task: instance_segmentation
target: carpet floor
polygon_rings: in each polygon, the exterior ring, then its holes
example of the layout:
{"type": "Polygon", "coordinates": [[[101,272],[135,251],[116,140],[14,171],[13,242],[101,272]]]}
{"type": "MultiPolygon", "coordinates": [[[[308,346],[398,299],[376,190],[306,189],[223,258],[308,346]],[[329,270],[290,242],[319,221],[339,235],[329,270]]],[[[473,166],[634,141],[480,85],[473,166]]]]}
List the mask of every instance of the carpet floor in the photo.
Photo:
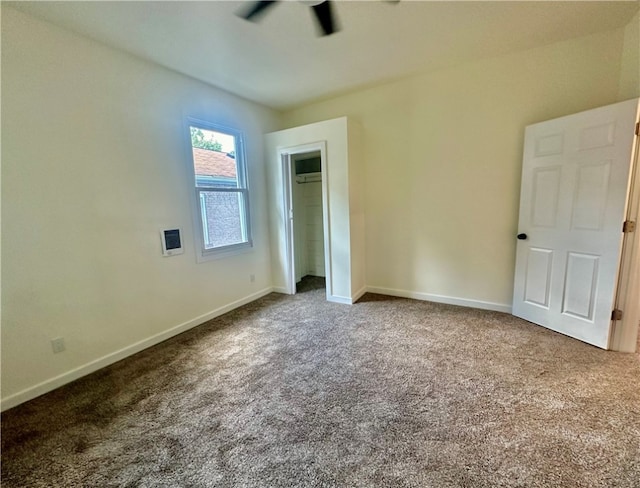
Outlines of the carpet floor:
{"type": "Polygon", "coordinates": [[[534,487],[637,488],[640,484],[640,356],[606,352],[502,313],[368,294],[353,306],[325,302],[322,279],[309,279],[295,296],[272,294],[142,352],[2,414],[2,487],[22,487],[534,487]]]}

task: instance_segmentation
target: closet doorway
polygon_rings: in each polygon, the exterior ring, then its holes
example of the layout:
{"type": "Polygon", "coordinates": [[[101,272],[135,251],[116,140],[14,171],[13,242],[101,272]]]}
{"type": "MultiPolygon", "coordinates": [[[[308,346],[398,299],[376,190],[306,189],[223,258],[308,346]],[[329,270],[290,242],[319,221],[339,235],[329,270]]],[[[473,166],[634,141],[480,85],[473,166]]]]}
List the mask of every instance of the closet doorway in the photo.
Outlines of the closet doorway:
{"type": "Polygon", "coordinates": [[[305,276],[325,277],[324,240],[322,199],[322,180],[320,151],[293,155],[291,167],[292,175],[293,224],[294,234],[295,280],[297,285],[305,276]]]}
{"type": "Polygon", "coordinates": [[[330,296],[330,275],[327,203],[326,166],[325,143],[316,143],[287,149],[281,152],[285,185],[285,212],[288,224],[286,225],[287,233],[288,279],[287,288],[289,293],[295,294],[299,283],[306,277],[320,277],[326,280],[327,295],[330,296]]]}

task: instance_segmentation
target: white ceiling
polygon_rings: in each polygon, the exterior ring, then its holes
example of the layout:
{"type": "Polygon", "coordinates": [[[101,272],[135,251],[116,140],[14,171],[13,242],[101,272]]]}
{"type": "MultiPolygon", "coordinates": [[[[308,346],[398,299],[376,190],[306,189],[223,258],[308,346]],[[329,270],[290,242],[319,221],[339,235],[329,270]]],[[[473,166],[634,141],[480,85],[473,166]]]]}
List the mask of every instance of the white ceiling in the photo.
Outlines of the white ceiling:
{"type": "Polygon", "coordinates": [[[640,5],[638,1],[572,1],[566,2],[458,1],[436,2],[404,0],[396,4],[379,1],[340,1],[333,3],[343,30],[329,37],[317,37],[310,8],[302,3],[288,1],[275,5],[257,25],[235,16],[244,2],[203,1],[79,2],[6,2],[18,9],[211,84],[251,100],[282,110],[316,99],[420,72],[426,72],[481,58],[513,52],[626,25],[640,5]]]}

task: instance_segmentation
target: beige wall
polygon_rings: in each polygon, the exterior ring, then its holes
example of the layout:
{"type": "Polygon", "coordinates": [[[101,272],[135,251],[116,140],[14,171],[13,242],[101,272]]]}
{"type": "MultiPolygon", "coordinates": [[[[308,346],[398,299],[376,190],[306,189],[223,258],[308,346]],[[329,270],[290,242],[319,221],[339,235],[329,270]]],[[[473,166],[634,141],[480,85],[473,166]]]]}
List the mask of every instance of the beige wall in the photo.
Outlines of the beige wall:
{"type": "Polygon", "coordinates": [[[2,20],[2,395],[5,408],[196,324],[215,313],[270,290],[271,283],[262,134],[278,128],[279,115],[273,111],[36,20],[3,5],[2,20]],[[225,259],[196,264],[193,237],[190,183],[185,170],[188,159],[183,116],[191,116],[241,129],[246,137],[255,246],[252,252],[225,259]],[[163,226],[182,226],[186,250],[183,255],[162,258],[159,231],[163,226]],[[49,340],[63,336],[68,350],[54,356],[49,340]],[[250,283],[249,274],[255,274],[255,283],[250,283]]]}
{"type": "Polygon", "coordinates": [[[366,174],[366,283],[377,291],[504,310],[511,304],[524,127],[529,124],[617,101],[623,29],[615,31],[555,44],[521,53],[476,62],[432,74],[418,76],[307,105],[284,114],[286,127],[347,115],[362,123],[366,174]]]}
{"type": "Polygon", "coordinates": [[[624,29],[624,35],[622,49],[619,88],[619,92],[618,96],[620,100],[624,100],[640,96],[640,12],[639,10],[624,29]]]}

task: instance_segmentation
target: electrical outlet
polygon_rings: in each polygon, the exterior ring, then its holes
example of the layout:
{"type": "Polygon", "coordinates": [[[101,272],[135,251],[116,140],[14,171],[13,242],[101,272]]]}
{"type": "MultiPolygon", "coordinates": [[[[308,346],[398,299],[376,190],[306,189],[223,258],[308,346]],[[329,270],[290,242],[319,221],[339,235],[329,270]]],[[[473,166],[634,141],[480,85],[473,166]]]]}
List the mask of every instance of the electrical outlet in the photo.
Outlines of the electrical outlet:
{"type": "Polygon", "coordinates": [[[250,282],[253,283],[255,282],[255,274],[250,274],[250,282]]]}
{"type": "Polygon", "coordinates": [[[51,345],[54,353],[59,353],[65,351],[66,347],[65,345],[64,338],[63,337],[59,337],[51,340],[51,345]]]}

